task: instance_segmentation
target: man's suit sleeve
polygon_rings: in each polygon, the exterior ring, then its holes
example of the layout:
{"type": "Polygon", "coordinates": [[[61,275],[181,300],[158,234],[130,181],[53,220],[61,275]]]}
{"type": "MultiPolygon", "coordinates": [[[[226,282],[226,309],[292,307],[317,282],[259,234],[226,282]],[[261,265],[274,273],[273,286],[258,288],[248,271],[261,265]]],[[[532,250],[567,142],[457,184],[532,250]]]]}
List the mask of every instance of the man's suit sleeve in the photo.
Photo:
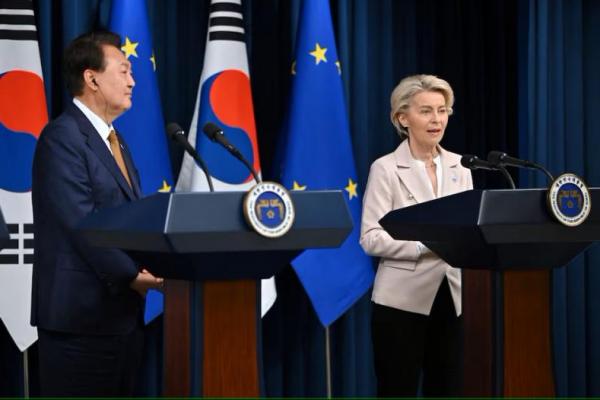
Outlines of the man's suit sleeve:
{"type": "Polygon", "coordinates": [[[125,289],[129,290],[128,285],[137,275],[138,269],[133,260],[121,250],[100,248],[89,245],[83,237],[75,229],[80,220],[96,209],[90,167],[85,160],[84,151],[85,141],[81,138],[74,138],[69,126],[55,126],[53,130],[41,136],[38,145],[34,177],[39,192],[44,193],[42,200],[45,204],[43,209],[52,215],[47,217],[57,222],[73,244],[79,256],[94,270],[101,281],[105,283],[113,294],[125,289]]]}

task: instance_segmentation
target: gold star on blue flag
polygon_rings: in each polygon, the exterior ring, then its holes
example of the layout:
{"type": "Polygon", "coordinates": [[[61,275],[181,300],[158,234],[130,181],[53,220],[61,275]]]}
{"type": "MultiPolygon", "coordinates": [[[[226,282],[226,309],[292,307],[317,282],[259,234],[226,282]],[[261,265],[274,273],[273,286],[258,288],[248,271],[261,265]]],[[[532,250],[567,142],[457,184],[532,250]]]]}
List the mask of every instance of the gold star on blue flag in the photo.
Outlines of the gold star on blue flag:
{"type": "MultiPolygon", "coordinates": [[[[136,84],[133,90],[132,107],[115,121],[115,126],[124,137],[128,144],[133,158],[140,175],[142,191],[144,195],[170,191],[173,181],[159,94],[155,71],[153,47],[148,22],[145,0],[112,0],[109,28],[121,36],[122,50],[132,65],[133,74],[136,84]]],[[[147,323],[163,312],[163,295],[157,291],[150,290],[146,298],[145,321],[147,323]]]]}
{"type": "Polygon", "coordinates": [[[355,197],[358,197],[357,190],[357,184],[350,178],[348,178],[348,183],[346,187],[345,185],[345,189],[348,193],[348,199],[351,200],[355,197]]]}
{"type": "Polygon", "coordinates": [[[139,42],[132,42],[127,35],[126,37],[125,35],[125,42],[122,46],[121,49],[125,55],[128,60],[131,56],[138,57],[136,49],[139,44],[139,42]]]}
{"type": "Polygon", "coordinates": [[[325,54],[327,52],[327,48],[323,48],[318,44],[320,43],[316,43],[315,46],[314,50],[309,53],[311,55],[315,58],[315,64],[317,65],[321,62],[327,62],[327,60],[325,54]]]}
{"type": "Polygon", "coordinates": [[[168,184],[166,180],[163,180],[162,187],[158,189],[158,192],[164,193],[168,193],[171,192],[172,186],[168,184]]]}
{"type": "Polygon", "coordinates": [[[297,182],[298,181],[293,181],[292,188],[292,190],[297,191],[301,191],[306,190],[306,185],[302,185],[297,182]]]}
{"type": "Polygon", "coordinates": [[[359,245],[359,232],[361,212],[361,205],[343,91],[339,62],[327,62],[327,60],[338,60],[328,1],[318,0],[304,0],[302,5],[291,91],[289,105],[287,123],[282,134],[278,157],[283,171],[281,177],[283,185],[294,190],[312,190],[333,189],[342,191],[347,202],[354,225],[352,232],[339,249],[307,250],[291,262],[309,297],[322,324],[327,326],[337,319],[367,291],[373,282],[374,274],[371,261],[359,245]]]}
{"type": "Polygon", "coordinates": [[[154,54],[154,52],[153,50],[151,57],[149,58],[151,62],[153,67],[153,71],[156,71],[156,62],[154,54]]]}

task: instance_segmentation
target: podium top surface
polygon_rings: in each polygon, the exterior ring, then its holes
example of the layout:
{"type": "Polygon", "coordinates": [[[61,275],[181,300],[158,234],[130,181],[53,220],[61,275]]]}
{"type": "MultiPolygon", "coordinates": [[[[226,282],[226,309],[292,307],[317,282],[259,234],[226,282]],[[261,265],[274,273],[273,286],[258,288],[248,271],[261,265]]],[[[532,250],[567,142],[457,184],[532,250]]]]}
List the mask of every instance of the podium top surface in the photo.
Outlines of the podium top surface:
{"type": "Polygon", "coordinates": [[[450,265],[460,268],[503,270],[508,269],[554,268],[563,266],[594,242],[600,240],[600,189],[592,188],[590,192],[591,198],[591,211],[586,221],[575,227],[567,227],[556,221],[547,209],[546,200],[546,189],[494,190],[472,190],[392,211],[380,220],[380,224],[394,239],[421,241],[450,265]]]}
{"type": "Polygon", "coordinates": [[[482,240],[489,244],[512,243],[550,243],[573,242],[592,242],[600,239],[600,189],[593,187],[590,191],[592,203],[590,215],[585,222],[576,227],[567,227],[555,220],[548,210],[546,203],[546,189],[490,190],[471,190],[431,201],[392,211],[381,219],[380,223],[395,239],[444,242],[466,242],[476,240],[482,240]]]}
{"type": "Polygon", "coordinates": [[[301,250],[307,248],[338,247],[352,230],[352,220],[345,200],[341,191],[307,191],[290,193],[296,209],[296,218],[290,231],[281,238],[272,239],[261,236],[249,228],[244,219],[242,205],[245,192],[181,193],[164,194],[160,193],[113,209],[103,209],[85,218],[78,227],[94,245],[106,247],[115,247],[127,250],[172,253],[200,253],[287,250],[301,250]]]}

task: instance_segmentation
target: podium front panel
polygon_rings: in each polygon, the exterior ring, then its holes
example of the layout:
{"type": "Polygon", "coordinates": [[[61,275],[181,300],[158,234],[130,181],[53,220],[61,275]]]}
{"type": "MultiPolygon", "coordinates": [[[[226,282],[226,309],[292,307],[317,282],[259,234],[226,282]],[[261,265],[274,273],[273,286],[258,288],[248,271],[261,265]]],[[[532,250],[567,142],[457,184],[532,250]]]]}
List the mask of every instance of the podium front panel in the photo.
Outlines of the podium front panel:
{"type": "Polygon", "coordinates": [[[490,269],[495,270],[553,268],[563,266],[593,243],[600,240],[600,191],[593,187],[590,191],[592,202],[592,208],[587,220],[577,227],[567,227],[555,220],[546,208],[546,189],[501,190],[472,190],[392,211],[380,220],[380,224],[394,239],[421,241],[452,266],[459,268],[490,269]]]}
{"type": "Polygon", "coordinates": [[[283,237],[274,239],[261,236],[251,229],[244,219],[242,207],[244,192],[219,192],[202,194],[202,205],[198,207],[198,198],[196,193],[179,193],[172,198],[166,231],[174,253],[250,251],[265,251],[331,247],[337,247],[348,235],[353,227],[349,212],[340,192],[336,191],[323,191],[318,193],[318,204],[314,200],[315,192],[290,192],[295,208],[296,218],[291,230],[283,237]],[[228,212],[218,212],[218,210],[228,210],[228,212]]]}
{"type": "Polygon", "coordinates": [[[101,210],[83,219],[78,228],[91,243],[97,246],[120,248],[132,255],[139,263],[155,273],[166,278],[195,280],[218,279],[253,279],[270,277],[283,268],[304,249],[339,247],[352,230],[352,220],[345,200],[341,191],[290,192],[295,208],[295,220],[290,231],[281,238],[266,238],[253,231],[244,220],[242,205],[245,192],[186,193],[158,194],[115,208],[101,210]]]}
{"type": "Polygon", "coordinates": [[[493,190],[482,191],[482,198],[480,208],[478,224],[486,242],[491,244],[498,243],[537,243],[558,244],[566,242],[585,242],[589,243],[600,239],[600,189],[591,188],[590,193],[592,204],[591,211],[586,221],[576,227],[567,227],[555,220],[548,209],[546,201],[547,189],[493,190]]]}

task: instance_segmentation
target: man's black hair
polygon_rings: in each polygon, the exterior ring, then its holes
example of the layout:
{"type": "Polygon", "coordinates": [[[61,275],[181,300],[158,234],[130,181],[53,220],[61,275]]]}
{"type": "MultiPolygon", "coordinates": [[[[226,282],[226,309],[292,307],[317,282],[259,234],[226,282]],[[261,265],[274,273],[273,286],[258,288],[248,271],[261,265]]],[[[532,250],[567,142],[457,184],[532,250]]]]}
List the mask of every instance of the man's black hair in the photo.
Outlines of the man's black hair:
{"type": "Polygon", "coordinates": [[[121,43],[120,36],[110,31],[95,31],[80,35],[69,44],[64,53],[63,60],[63,73],[67,89],[72,96],[82,95],[84,85],[83,72],[87,69],[102,72],[105,68],[104,52],[102,47],[106,45],[115,47],[120,49],[121,43]]]}

